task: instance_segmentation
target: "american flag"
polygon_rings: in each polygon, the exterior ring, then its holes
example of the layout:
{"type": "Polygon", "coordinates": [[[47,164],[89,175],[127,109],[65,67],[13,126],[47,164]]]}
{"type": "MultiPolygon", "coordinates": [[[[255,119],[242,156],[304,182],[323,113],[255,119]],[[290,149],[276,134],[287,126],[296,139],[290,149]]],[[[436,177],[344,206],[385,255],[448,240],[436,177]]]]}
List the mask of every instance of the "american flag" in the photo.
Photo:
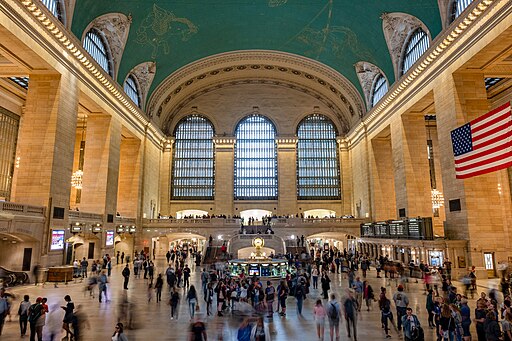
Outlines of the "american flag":
{"type": "Polygon", "coordinates": [[[512,166],[512,121],[511,106],[509,102],[474,120],[452,131],[451,136],[455,159],[456,179],[463,179],[503,169],[512,166]]]}

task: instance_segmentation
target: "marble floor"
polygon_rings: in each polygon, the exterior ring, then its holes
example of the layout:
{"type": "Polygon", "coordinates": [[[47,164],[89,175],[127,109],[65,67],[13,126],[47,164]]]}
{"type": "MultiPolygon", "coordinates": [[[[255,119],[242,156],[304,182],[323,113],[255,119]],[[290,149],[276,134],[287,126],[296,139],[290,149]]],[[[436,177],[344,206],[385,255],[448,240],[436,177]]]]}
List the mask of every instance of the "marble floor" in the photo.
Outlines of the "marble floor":
{"type": "MultiPolygon", "coordinates": [[[[29,295],[32,303],[37,296],[47,297],[50,311],[44,331],[43,340],[49,341],[51,330],[61,333],[59,339],[63,337],[60,328],[64,312],[59,306],[65,305],[64,296],[68,293],[80,311],[87,316],[87,326],[82,333],[82,340],[110,340],[119,315],[123,313],[121,302],[127,296],[135,329],[125,331],[129,341],[142,340],[187,340],[190,321],[187,302],[183,298],[180,303],[180,317],[171,321],[169,305],[165,304],[167,295],[164,287],[163,303],[156,303],[155,297],[148,303],[147,281],[143,279],[135,279],[132,274],[127,291],[122,290],[121,266],[114,266],[109,285],[109,302],[99,303],[97,297],[93,300],[85,290],[85,282],[79,283],[59,284],[56,289],[50,282],[45,285],[16,287],[8,290],[18,296],[13,305],[12,322],[7,318],[0,341],[20,340],[20,335],[17,312],[20,300],[25,293],[29,295]]],[[[289,298],[287,302],[288,310],[285,318],[274,315],[273,319],[265,319],[269,324],[272,340],[318,340],[312,312],[314,303],[320,296],[319,290],[312,289],[304,304],[303,317],[297,316],[295,298],[289,298]]],[[[237,329],[241,321],[240,317],[227,315],[222,317],[206,316],[205,305],[201,303],[199,317],[207,323],[208,340],[236,340],[237,329]]],[[[380,313],[378,309],[368,312],[363,309],[358,318],[358,340],[386,339],[380,323],[380,313]]],[[[406,292],[409,296],[410,303],[424,327],[428,326],[425,308],[425,297],[421,283],[412,282],[406,292]]],[[[370,271],[367,276],[376,293],[381,286],[388,286],[388,297],[392,297],[397,285],[393,283],[386,283],[384,278],[378,280],[375,271],[370,271]]],[[[331,289],[339,298],[349,284],[339,275],[331,274],[331,289]]],[[[497,287],[497,280],[485,280],[478,283],[480,291],[487,291],[492,287],[497,287]]],[[[191,265],[192,269],[191,283],[200,288],[200,270],[191,265]]],[[[435,340],[434,331],[425,327],[425,340],[435,340]]],[[[157,273],[165,271],[165,259],[157,260],[157,273]]],[[[341,326],[341,340],[348,340],[344,322],[341,326]]],[[[392,339],[400,339],[395,331],[392,331],[392,339]]],[[[475,300],[470,300],[470,308],[474,310],[475,300]]],[[[329,340],[328,327],[325,334],[325,340],[329,340]]],[[[473,323],[471,332],[476,336],[473,323]]],[[[127,318],[121,317],[122,322],[127,318]]]]}

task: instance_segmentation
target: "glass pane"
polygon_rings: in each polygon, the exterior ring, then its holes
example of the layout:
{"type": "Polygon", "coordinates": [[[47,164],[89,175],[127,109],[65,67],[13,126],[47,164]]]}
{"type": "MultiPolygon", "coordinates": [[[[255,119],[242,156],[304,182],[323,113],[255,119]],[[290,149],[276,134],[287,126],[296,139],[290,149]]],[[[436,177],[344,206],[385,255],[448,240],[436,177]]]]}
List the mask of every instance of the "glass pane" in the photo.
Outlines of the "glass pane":
{"type": "Polygon", "coordinates": [[[297,162],[297,183],[298,199],[310,200],[319,199],[341,199],[339,163],[338,148],[336,138],[337,133],[333,124],[328,118],[322,115],[313,114],[307,117],[299,124],[298,131],[297,162]]]}
{"type": "Polygon", "coordinates": [[[387,93],[388,89],[388,85],[386,80],[384,76],[383,75],[379,75],[376,79],[373,89],[372,100],[372,107],[376,105],[381,98],[387,93]]]}
{"type": "Polygon", "coordinates": [[[110,75],[113,76],[113,72],[111,67],[110,60],[106,44],[103,39],[95,29],[91,29],[86,35],[84,39],[83,45],[86,50],[91,56],[100,66],[104,70],[110,75]]]}
{"type": "Polygon", "coordinates": [[[175,140],[173,162],[171,199],[178,200],[189,200],[194,199],[209,200],[213,200],[214,196],[214,147],[212,138],[214,134],[213,126],[210,121],[201,116],[196,115],[192,115],[183,119],[177,126],[175,132],[175,140]]]}
{"type": "Polygon", "coordinates": [[[428,35],[420,28],[413,33],[407,45],[406,50],[404,57],[402,70],[402,74],[405,74],[410,68],[423,54],[427,50],[429,46],[429,42],[428,35]]]}
{"type": "Polygon", "coordinates": [[[124,86],[124,90],[125,92],[132,100],[139,108],[140,106],[140,97],[139,92],[136,81],[132,75],[130,75],[126,80],[124,86]]]}
{"type": "Polygon", "coordinates": [[[275,128],[271,122],[266,118],[260,115],[251,115],[242,120],[236,130],[235,159],[234,190],[235,199],[252,199],[273,200],[277,199],[277,149],[275,139],[275,128]]]}

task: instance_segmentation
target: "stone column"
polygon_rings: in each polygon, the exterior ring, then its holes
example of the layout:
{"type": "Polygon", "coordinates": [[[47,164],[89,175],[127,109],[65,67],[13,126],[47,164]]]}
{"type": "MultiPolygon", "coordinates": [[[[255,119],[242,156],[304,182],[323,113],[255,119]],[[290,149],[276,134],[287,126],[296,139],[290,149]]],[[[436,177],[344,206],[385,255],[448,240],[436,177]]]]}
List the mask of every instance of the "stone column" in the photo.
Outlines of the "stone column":
{"type": "Polygon", "coordinates": [[[467,266],[476,266],[478,271],[477,277],[482,278],[487,276],[484,266],[483,252],[494,252],[496,261],[508,261],[511,240],[510,233],[510,222],[507,216],[510,211],[510,196],[500,190],[501,186],[507,186],[507,171],[503,170],[466,179],[456,179],[455,174],[454,158],[450,134],[452,130],[490,111],[490,107],[484,83],[484,75],[479,73],[459,73],[452,75],[440,75],[434,87],[434,97],[437,116],[437,127],[439,142],[439,147],[444,195],[447,204],[445,235],[448,239],[468,240],[469,261],[467,266]],[[454,206],[450,211],[450,201],[455,204],[460,202],[460,210],[454,206]]]}
{"type": "Polygon", "coordinates": [[[353,200],[353,187],[352,166],[350,158],[350,154],[348,148],[348,142],[342,137],[337,137],[339,152],[340,171],[341,179],[340,178],[342,204],[341,209],[342,209],[337,216],[346,215],[355,215],[352,204],[353,200]]]}
{"type": "Polygon", "coordinates": [[[120,150],[119,171],[117,202],[117,211],[124,217],[130,217],[134,218],[138,217],[141,183],[141,160],[142,156],[141,147],[141,142],[138,138],[128,137],[121,140],[120,150]]]}
{"type": "Polygon", "coordinates": [[[101,114],[90,114],[87,119],[86,138],[84,160],[84,170],[82,195],[80,207],[82,211],[107,215],[108,214],[116,215],[117,206],[118,182],[120,160],[121,124],[117,119],[109,115],[101,114]]]}
{"type": "Polygon", "coordinates": [[[215,137],[213,138],[215,145],[215,172],[216,176],[215,187],[215,210],[214,214],[224,214],[229,215],[238,214],[238,212],[234,212],[234,151],[235,137],[215,137]]]}
{"type": "MultiPolygon", "coordinates": [[[[71,74],[57,75],[35,75],[30,75],[30,85],[27,95],[24,113],[21,119],[17,149],[17,155],[20,161],[13,184],[11,200],[18,203],[28,204],[47,207],[45,227],[41,244],[41,254],[46,255],[49,251],[49,228],[67,228],[67,213],[69,205],[71,187],[70,183],[72,171],[79,93],[76,79],[71,74]]],[[[54,256],[50,259],[45,257],[41,261],[42,266],[62,264],[62,253],[53,252],[54,256]]]]}
{"type": "Polygon", "coordinates": [[[371,140],[370,160],[371,174],[371,185],[373,193],[372,198],[373,215],[372,220],[379,221],[391,219],[397,216],[395,193],[395,183],[393,173],[393,160],[392,155],[391,142],[389,138],[380,138],[378,137],[371,140]]]}
{"type": "Polygon", "coordinates": [[[391,123],[391,139],[393,158],[397,216],[400,209],[405,209],[405,216],[412,217],[420,216],[423,217],[428,217],[432,216],[431,194],[429,168],[427,150],[427,140],[424,116],[415,114],[405,114],[391,123]]]}
{"type": "Polygon", "coordinates": [[[170,200],[171,180],[172,162],[173,148],[175,140],[176,139],[172,138],[165,143],[161,158],[160,179],[160,214],[167,216],[171,215],[175,216],[175,214],[170,212],[170,200]]]}
{"type": "Polygon", "coordinates": [[[298,212],[297,203],[297,185],[296,181],[297,177],[296,148],[298,140],[296,137],[281,137],[277,139],[277,151],[278,173],[278,208],[276,213],[279,215],[294,214],[298,212]]]}

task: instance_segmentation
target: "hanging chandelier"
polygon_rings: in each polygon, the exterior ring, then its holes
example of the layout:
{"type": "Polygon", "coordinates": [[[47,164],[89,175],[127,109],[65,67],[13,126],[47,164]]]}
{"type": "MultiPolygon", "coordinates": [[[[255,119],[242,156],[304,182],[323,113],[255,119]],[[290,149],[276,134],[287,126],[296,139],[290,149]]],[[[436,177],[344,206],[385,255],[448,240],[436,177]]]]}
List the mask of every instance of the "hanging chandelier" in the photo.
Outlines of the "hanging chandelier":
{"type": "Polygon", "coordinates": [[[71,185],[76,189],[82,189],[83,177],[83,171],[79,169],[80,170],[75,171],[72,175],[71,181],[71,185]]]}
{"type": "Polygon", "coordinates": [[[431,192],[432,207],[433,209],[437,209],[441,208],[444,204],[444,197],[442,193],[436,189],[432,189],[431,192]]]}

